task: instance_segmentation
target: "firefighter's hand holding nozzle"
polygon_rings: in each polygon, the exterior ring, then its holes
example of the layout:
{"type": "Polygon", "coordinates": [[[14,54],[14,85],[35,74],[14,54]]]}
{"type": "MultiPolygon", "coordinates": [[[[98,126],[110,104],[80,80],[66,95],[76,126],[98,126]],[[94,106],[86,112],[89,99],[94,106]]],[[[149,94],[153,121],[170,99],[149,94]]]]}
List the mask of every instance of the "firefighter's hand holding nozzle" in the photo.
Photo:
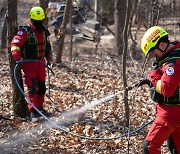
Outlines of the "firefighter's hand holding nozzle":
{"type": "Polygon", "coordinates": [[[145,84],[146,84],[150,87],[152,87],[152,84],[150,80],[146,78],[141,78],[140,81],[133,85],[125,88],[126,91],[132,90],[134,87],[139,87],[145,84]]]}
{"type": "Polygon", "coordinates": [[[23,61],[22,59],[19,59],[14,62],[20,66],[23,61]]]}
{"type": "Polygon", "coordinates": [[[150,80],[146,78],[141,78],[139,82],[135,84],[137,87],[138,85],[138,87],[143,85],[146,84],[150,87],[152,84],[150,80]]]}
{"type": "Polygon", "coordinates": [[[50,67],[51,67],[52,63],[51,65],[51,61],[47,61],[47,66],[50,67]]]}

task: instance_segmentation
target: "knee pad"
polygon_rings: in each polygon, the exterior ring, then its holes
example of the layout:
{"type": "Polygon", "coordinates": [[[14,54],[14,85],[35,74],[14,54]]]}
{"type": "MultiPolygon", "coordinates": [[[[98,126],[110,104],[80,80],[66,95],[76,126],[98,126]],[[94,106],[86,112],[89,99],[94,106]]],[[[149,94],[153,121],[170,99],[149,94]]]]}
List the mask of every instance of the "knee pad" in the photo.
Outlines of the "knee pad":
{"type": "Polygon", "coordinates": [[[149,146],[150,141],[145,140],[143,146],[143,154],[149,154],[148,146],[149,146]]]}
{"type": "Polygon", "coordinates": [[[46,91],[45,81],[43,82],[38,82],[38,94],[40,95],[44,95],[46,91]]]}
{"type": "Polygon", "coordinates": [[[34,78],[32,78],[31,81],[31,85],[28,85],[28,91],[29,95],[35,95],[36,93],[37,80],[34,78]]]}

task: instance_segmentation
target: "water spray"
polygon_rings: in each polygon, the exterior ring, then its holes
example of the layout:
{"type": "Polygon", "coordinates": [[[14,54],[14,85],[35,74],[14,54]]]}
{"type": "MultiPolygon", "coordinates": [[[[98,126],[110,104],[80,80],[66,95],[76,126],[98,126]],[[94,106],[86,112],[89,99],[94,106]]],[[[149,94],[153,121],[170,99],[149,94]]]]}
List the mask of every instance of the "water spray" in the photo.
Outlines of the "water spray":
{"type": "MultiPolygon", "coordinates": [[[[136,133],[148,125],[153,122],[154,119],[141,126],[130,132],[127,132],[119,136],[106,138],[96,137],[89,137],[80,135],[69,131],[64,127],[62,125],[67,123],[67,121],[66,119],[72,119],[68,121],[69,122],[70,122],[76,117],[82,113],[83,113],[98,105],[100,105],[111,100],[112,100],[125,91],[127,91],[133,89],[134,87],[138,87],[144,84],[147,84],[148,81],[146,80],[142,80],[139,82],[131,86],[125,88],[127,89],[123,90],[122,90],[114,94],[111,94],[99,99],[97,99],[77,109],[71,110],[64,113],[57,119],[61,119],[52,121],[36,108],[28,98],[21,87],[17,79],[16,74],[16,70],[19,64],[20,64],[28,62],[36,62],[40,63],[50,69],[46,64],[37,60],[22,60],[24,61],[20,61],[15,65],[14,72],[14,77],[17,85],[19,89],[29,104],[46,120],[47,120],[47,123],[45,126],[44,124],[44,130],[47,128],[48,124],[49,124],[57,128],[63,132],[82,139],[91,140],[113,140],[121,138],[130,134],[131,135],[136,133]]],[[[2,148],[9,147],[14,144],[19,142],[23,143],[21,142],[26,138],[30,136],[30,132],[28,130],[27,136],[23,136],[22,134],[22,139],[20,138],[21,136],[21,134],[18,139],[9,143],[2,144],[2,146],[0,146],[0,150],[2,148]]],[[[51,72],[53,72],[52,69],[51,72]]]]}

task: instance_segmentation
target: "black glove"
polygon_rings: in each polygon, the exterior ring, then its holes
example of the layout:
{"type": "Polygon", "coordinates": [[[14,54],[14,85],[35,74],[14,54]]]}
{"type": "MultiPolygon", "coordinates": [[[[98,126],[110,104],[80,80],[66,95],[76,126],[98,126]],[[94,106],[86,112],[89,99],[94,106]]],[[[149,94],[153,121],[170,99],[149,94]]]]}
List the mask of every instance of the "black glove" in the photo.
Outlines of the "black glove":
{"type": "Polygon", "coordinates": [[[18,60],[17,59],[16,64],[21,64],[23,60],[18,60]]]}
{"type": "Polygon", "coordinates": [[[152,84],[150,80],[146,78],[142,78],[142,80],[141,78],[139,82],[135,84],[135,86],[139,86],[138,87],[143,85],[146,84],[150,87],[152,87],[152,84]]]}
{"type": "Polygon", "coordinates": [[[152,83],[149,79],[145,78],[141,78],[143,79],[139,79],[141,80],[137,83],[131,86],[125,88],[126,91],[128,91],[134,88],[134,87],[138,87],[143,85],[146,84],[150,87],[154,86],[153,85],[152,83]]]}
{"type": "Polygon", "coordinates": [[[47,61],[47,66],[51,66],[51,61],[47,61]]]}
{"type": "Polygon", "coordinates": [[[50,69],[52,69],[53,65],[51,62],[52,61],[47,61],[47,67],[50,69]]]}
{"type": "Polygon", "coordinates": [[[48,71],[49,69],[54,76],[55,74],[52,69],[53,65],[52,66],[51,61],[47,61],[47,62],[48,71]]]}

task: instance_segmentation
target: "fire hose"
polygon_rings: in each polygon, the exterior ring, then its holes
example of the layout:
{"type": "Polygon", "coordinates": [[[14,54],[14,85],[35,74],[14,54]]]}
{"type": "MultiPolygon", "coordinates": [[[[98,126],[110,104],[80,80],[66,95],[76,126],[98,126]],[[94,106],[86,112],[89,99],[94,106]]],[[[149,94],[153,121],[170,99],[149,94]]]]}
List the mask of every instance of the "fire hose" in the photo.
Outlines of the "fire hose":
{"type": "MultiPolygon", "coordinates": [[[[91,140],[113,140],[121,138],[128,135],[131,135],[139,131],[145,127],[150,124],[154,121],[154,119],[150,121],[149,121],[143,125],[130,132],[125,133],[119,136],[106,138],[96,137],[89,137],[80,135],[69,131],[64,127],[60,125],[57,124],[51,120],[35,107],[33,103],[29,100],[27,96],[24,92],[19,83],[16,75],[16,71],[18,66],[23,63],[32,62],[37,62],[43,65],[52,72],[53,75],[54,73],[50,67],[46,64],[40,61],[36,60],[21,60],[19,61],[18,61],[14,68],[14,73],[13,71],[15,81],[21,93],[22,93],[26,100],[28,104],[30,104],[40,115],[52,125],[59,129],[63,132],[82,139],[91,140]]],[[[138,87],[143,85],[146,84],[150,85],[151,84],[149,80],[147,79],[143,79],[139,82],[131,86],[125,88],[127,89],[123,90],[122,90],[113,95],[109,95],[97,100],[91,102],[91,103],[93,102],[94,104],[94,106],[107,102],[113,99],[118,95],[123,92],[126,91],[133,89],[134,87],[138,87]]]]}

